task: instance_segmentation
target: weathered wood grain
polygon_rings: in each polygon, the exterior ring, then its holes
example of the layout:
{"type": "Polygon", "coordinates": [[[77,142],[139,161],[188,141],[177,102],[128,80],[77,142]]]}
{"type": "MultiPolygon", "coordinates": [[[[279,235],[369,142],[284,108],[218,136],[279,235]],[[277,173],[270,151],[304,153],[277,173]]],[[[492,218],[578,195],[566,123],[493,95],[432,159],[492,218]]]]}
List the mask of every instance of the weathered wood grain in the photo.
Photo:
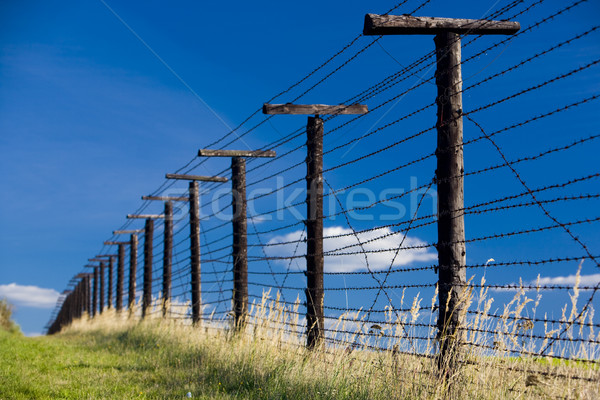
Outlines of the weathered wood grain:
{"type": "Polygon", "coordinates": [[[418,17],[406,15],[388,15],[366,14],[365,17],[363,35],[405,35],[428,34],[435,34],[443,32],[450,32],[462,34],[475,34],[479,35],[488,34],[495,34],[508,35],[516,33],[520,28],[519,22],[470,19],[436,18],[438,17],[418,17]]]}
{"type": "Polygon", "coordinates": [[[306,105],[300,104],[293,104],[289,103],[285,104],[269,104],[265,103],[263,106],[263,114],[282,114],[305,115],[345,114],[364,114],[368,112],[368,106],[359,104],[349,105],[335,105],[313,104],[306,105]]]}
{"type": "Polygon", "coordinates": [[[249,158],[262,157],[266,157],[271,158],[276,157],[276,152],[271,150],[258,150],[254,151],[234,150],[220,150],[200,149],[198,152],[198,156],[207,157],[242,157],[249,158]]]}

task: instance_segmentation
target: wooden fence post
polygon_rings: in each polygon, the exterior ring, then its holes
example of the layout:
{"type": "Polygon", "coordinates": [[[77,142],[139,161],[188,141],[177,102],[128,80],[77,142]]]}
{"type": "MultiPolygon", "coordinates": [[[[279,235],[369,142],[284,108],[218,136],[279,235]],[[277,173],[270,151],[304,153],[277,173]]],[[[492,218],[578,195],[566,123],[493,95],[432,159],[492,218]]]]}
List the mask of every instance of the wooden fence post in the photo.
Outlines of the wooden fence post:
{"type": "Polygon", "coordinates": [[[438,73],[436,75],[436,81],[438,94],[436,99],[438,120],[437,125],[437,168],[436,172],[438,199],[438,242],[437,246],[439,267],[439,304],[438,325],[440,350],[439,367],[449,373],[454,367],[454,353],[458,352],[461,341],[461,333],[458,329],[463,312],[464,299],[461,295],[465,289],[466,279],[466,257],[465,232],[463,211],[464,207],[464,176],[462,107],[461,48],[461,41],[458,33],[444,32],[435,36],[438,73]]]}
{"type": "Polygon", "coordinates": [[[84,284],[85,278],[83,277],[82,276],[78,283],[77,287],[78,295],[77,316],[77,318],[81,318],[85,311],[85,301],[84,294],[85,296],[84,288],[84,284]]]}
{"type": "Polygon", "coordinates": [[[113,231],[113,235],[127,234],[131,235],[129,241],[105,241],[104,245],[118,245],[118,251],[116,255],[108,255],[111,257],[118,257],[117,276],[116,301],[116,309],[119,313],[123,308],[123,303],[125,272],[125,246],[130,245],[129,275],[128,298],[128,308],[131,316],[135,303],[136,278],[137,270],[137,257],[138,239],[137,234],[143,231],[143,229],[131,229],[129,230],[117,230],[113,231]]]}
{"type": "Polygon", "coordinates": [[[189,207],[190,229],[190,253],[191,275],[191,289],[192,311],[192,323],[195,325],[199,323],[201,319],[201,278],[200,255],[200,232],[199,209],[199,188],[198,181],[219,182],[226,182],[228,179],[221,177],[212,177],[192,175],[174,174],[166,174],[166,179],[189,180],[189,207]]]}
{"type": "Polygon", "coordinates": [[[324,283],[323,278],[324,266],[323,243],[323,179],[322,175],[323,165],[323,121],[318,115],[325,114],[363,114],[368,112],[367,106],[358,104],[350,105],[326,105],[318,104],[306,105],[284,104],[263,104],[263,114],[315,114],[307,119],[307,153],[306,162],[307,170],[306,181],[307,195],[306,200],[307,210],[306,229],[307,235],[306,268],[307,286],[306,290],[307,348],[312,349],[319,346],[325,337],[324,330],[324,283]]]}
{"type": "Polygon", "coordinates": [[[82,288],[81,280],[76,284],[75,288],[76,298],[74,310],[74,319],[79,318],[82,314],[83,313],[82,288]]]}
{"type": "Polygon", "coordinates": [[[104,310],[105,298],[105,292],[104,294],[105,286],[105,265],[103,261],[100,262],[99,271],[100,277],[99,298],[99,313],[102,314],[104,310]]]}
{"type": "Polygon", "coordinates": [[[437,327],[439,347],[438,366],[444,378],[448,378],[455,368],[455,363],[461,342],[460,322],[463,313],[464,299],[460,299],[466,284],[466,254],[464,220],[464,174],[462,106],[461,47],[461,34],[515,34],[520,28],[518,22],[421,17],[367,14],[365,18],[364,35],[392,35],[435,34],[437,69],[436,73],[437,97],[437,165],[436,176],[438,195],[438,270],[439,307],[437,327]]]}
{"type": "Polygon", "coordinates": [[[134,310],[136,299],[136,290],[137,268],[138,239],[137,233],[132,233],[130,237],[130,252],[129,273],[128,296],[128,308],[130,315],[134,310]]]}
{"type": "Polygon", "coordinates": [[[83,299],[83,305],[82,303],[83,314],[88,314],[89,316],[89,280],[88,282],[89,275],[90,274],[86,273],[84,274],[83,275],[82,281],[83,289],[82,293],[83,299]]]}
{"type": "Polygon", "coordinates": [[[152,277],[153,251],[153,242],[154,220],[149,218],[145,221],[144,244],[144,264],[142,310],[142,318],[145,318],[151,306],[152,298],[152,277]]]}
{"type": "Polygon", "coordinates": [[[315,117],[308,117],[307,130],[307,173],[306,177],[307,191],[306,201],[307,207],[307,218],[306,222],[307,242],[306,267],[307,285],[306,293],[307,303],[307,346],[312,349],[321,342],[324,336],[324,317],[323,302],[324,298],[323,275],[324,268],[323,245],[323,182],[322,178],[323,160],[323,120],[316,115],[315,117]]]}
{"type": "Polygon", "coordinates": [[[190,237],[191,289],[192,311],[192,320],[193,324],[197,324],[200,320],[201,306],[201,282],[200,259],[199,205],[199,185],[197,181],[189,181],[189,207],[190,229],[190,237]]]}
{"type": "Polygon", "coordinates": [[[244,158],[238,157],[232,157],[231,161],[232,179],[233,211],[232,221],[233,229],[233,299],[234,323],[237,329],[241,329],[244,325],[248,304],[248,272],[247,249],[247,222],[246,185],[246,163],[244,158]]]}
{"type": "Polygon", "coordinates": [[[121,311],[123,307],[123,301],[124,279],[124,275],[125,253],[125,244],[122,243],[118,245],[118,263],[117,278],[116,301],[116,308],[117,312],[121,311]]]}
{"type": "Polygon", "coordinates": [[[170,201],[166,201],[164,205],[164,213],[165,217],[164,222],[164,237],[163,260],[163,271],[162,294],[162,307],[163,317],[168,316],[168,309],[170,308],[171,296],[171,282],[172,266],[173,216],[173,203],[170,201]]]}
{"type": "Polygon", "coordinates": [[[163,317],[168,316],[170,304],[171,299],[172,261],[173,231],[173,201],[189,201],[189,197],[173,196],[142,196],[142,200],[149,201],[164,201],[164,230],[163,251],[163,255],[162,308],[163,317]]]}
{"type": "Polygon", "coordinates": [[[94,267],[93,286],[91,317],[95,317],[97,313],[98,307],[98,289],[99,267],[94,267]]]}
{"type": "Polygon", "coordinates": [[[86,276],[86,281],[85,285],[86,295],[85,294],[86,300],[86,311],[89,318],[91,315],[91,277],[89,273],[87,273],[86,276]]]}
{"type": "Polygon", "coordinates": [[[112,301],[113,281],[114,259],[111,255],[108,259],[108,277],[107,298],[107,307],[108,309],[112,308],[112,301]]]}
{"type": "Polygon", "coordinates": [[[76,283],[71,294],[72,302],[69,308],[70,310],[69,314],[69,319],[67,323],[68,324],[72,323],[73,320],[77,318],[78,304],[78,286],[76,283]]]}
{"type": "MultiPolygon", "coordinates": [[[[152,277],[153,255],[153,245],[154,223],[154,219],[164,218],[164,215],[146,214],[128,214],[127,219],[145,219],[144,236],[144,265],[142,305],[142,318],[145,318],[152,305],[152,277]]],[[[130,297],[132,289],[131,285],[132,281],[130,275],[130,297]]],[[[132,253],[133,251],[133,244],[134,238],[132,233],[132,253]]],[[[137,246],[137,238],[136,236],[135,241],[137,246]]],[[[133,288],[133,292],[135,292],[135,285],[133,288]]],[[[135,256],[137,256],[137,247],[135,256]]]]}
{"type": "Polygon", "coordinates": [[[233,214],[232,218],[233,238],[232,254],[233,256],[233,300],[234,326],[239,330],[245,325],[246,315],[248,308],[248,271],[247,248],[247,213],[246,190],[246,157],[266,157],[271,158],[276,156],[275,152],[269,150],[263,151],[216,150],[202,149],[198,151],[198,156],[209,157],[231,157],[232,184],[232,196],[233,214]]]}

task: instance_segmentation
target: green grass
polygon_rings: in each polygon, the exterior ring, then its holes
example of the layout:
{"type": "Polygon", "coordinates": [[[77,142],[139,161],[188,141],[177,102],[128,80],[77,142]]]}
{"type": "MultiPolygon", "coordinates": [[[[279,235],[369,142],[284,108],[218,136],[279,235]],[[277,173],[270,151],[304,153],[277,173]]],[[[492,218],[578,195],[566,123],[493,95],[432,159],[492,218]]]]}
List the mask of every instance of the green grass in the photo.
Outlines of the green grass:
{"type": "Polygon", "coordinates": [[[62,399],[103,398],[107,399],[184,398],[189,391],[196,398],[224,399],[235,398],[367,398],[369,393],[359,388],[345,388],[343,380],[319,377],[313,380],[297,381],[297,374],[288,374],[289,370],[298,368],[284,357],[267,360],[258,348],[238,358],[225,349],[233,344],[224,342],[221,348],[208,348],[203,345],[193,348],[176,340],[172,341],[152,328],[139,325],[113,331],[103,330],[65,333],[49,337],[29,338],[0,331],[0,399],[62,399]]]}
{"type": "MultiPolygon", "coordinates": [[[[26,338],[17,333],[0,330],[0,399],[184,399],[189,391],[195,399],[416,399],[495,399],[518,398],[539,400],[546,398],[600,399],[600,371],[594,363],[563,362],[535,357],[512,357],[466,351],[462,356],[464,363],[451,377],[449,388],[441,385],[435,360],[401,353],[369,351],[367,346],[354,349],[329,347],[310,352],[303,347],[303,335],[288,334],[287,327],[298,325],[298,313],[288,314],[280,303],[263,300],[262,304],[251,307],[248,329],[233,335],[225,321],[213,321],[198,327],[192,327],[184,322],[160,318],[160,312],[141,322],[135,317],[129,318],[128,313],[116,314],[111,309],[91,320],[85,317],[51,337],[26,338]]],[[[356,343],[356,337],[350,333],[346,343],[356,343]]]]}
{"type": "Polygon", "coordinates": [[[56,398],[74,399],[91,398],[138,398],[183,397],[187,391],[197,389],[198,385],[194,383],[194,373],[185,374],[183,369],[174,364],[166,352],[156,351],[147,345],[128,346],[130,334],[113,335],[61,335],[53,337],[28,338],[0,332],[0,357],[2,364],[0,371],[0,399],[33,399],[56,398]],[[188,385],[181,384],[190,381],[188,385]]]}

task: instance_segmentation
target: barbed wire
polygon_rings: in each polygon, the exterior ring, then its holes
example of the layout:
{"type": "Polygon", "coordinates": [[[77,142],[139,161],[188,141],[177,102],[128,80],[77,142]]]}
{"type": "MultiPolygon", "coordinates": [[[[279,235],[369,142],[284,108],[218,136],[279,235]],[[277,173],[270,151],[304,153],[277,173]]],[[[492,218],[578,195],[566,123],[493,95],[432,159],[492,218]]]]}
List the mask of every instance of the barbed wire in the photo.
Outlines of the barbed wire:
{"type": "MultiPolygon", "coordinates": [[[[531,151],[512,159],[493,137],[596,101],[600,96],[592,87],[548,111],[524,110],[519,123],[502,116],[504,127],[487,132],[475,116],[486,109],[494,111],[525,98],[525,94],[548,92],[558,81],[594,74],[600,59],[591,59],[577,66],[563,67],[549,78],[510,90],[509,95],[480,103],[456,117],[472,122],[482,134],[465,139],[461,146],[468,146],[485,139],[502,160],[498,163],[487,162],[445,179],[472,179],[468,182],[494,179],[490,172],[507,169],[521,189],[509,190],[507,181],[494,193],[451,212],[454,218],[477,216],[476,221],[506,217],[509,228],[475,224],[471,234],[463,240],[440,243],[430,240],[430,231],[442,214],[424,212],[422,204],[434,185],[444,181],[436,178],[398,194],[352,206],[343,204],[341,196],[351,188],[380,184],[389,174],[404,172],[455,148],[417,149],[419,140],[425,141],[438,126],[418,126],[420,116],[432,112],[436,102],[413,104],[397,118],[386,117],[399,99],[433,82],[428,72],[436,66],[435,51],[430,51],[354,95],[345,104],[369,102],[369,112],[337,123],[339,115],[325,116],[324,121],[336,121],[323,137],[343,133],[344,141],[328,144],[322,155],[333,155],[322,173],[339,175],[347,180],[322,177],[327,189],[321,200],[329,197],[339,208],[316,218],[342,217],[339,231],[326,231],[323,238],[326,242],[324,275],[329,281],[323,290],[328,296],[323,306],[325,325],[322,329],[326,353],[336,347],[354,350],[359,336],[364,342],[359,347],[368,351],[385,351],[435,359],[438,304],[434,304],[439,280],[429,271],[438,272],[436,261],[400,261],[404,252],[435,249],[440,245],[464,243],[500,243],[498,239],[513,237],[559,231],[570,239],[550,254],[521,255],[519,259],[480,262],[480,254],[461,267],[472,273],[489,269],[522,273],[508,268],[527,267],[527,271],[552,271],[588,260],[600,267],[591,227],[584,236],[575,235],[573,227],[600,222],[592,213],[600,196],[594,185],[600,174],[585,163],[575,177],[575,167],[535,188],[517,169],[527,164],[533,168],[561,157],[590,157],[595,151],[600,134],[593,134],[543,149],[533,146],[531,151]],[[411,195],[419,200],[409,215],[387,223],[355,223],[351,213],[376,209],[411,195]],[[419,296],[422,292],[435,294],[430,306],[404,304],[405,292],[419,296]],[[373,162],[399,146],[410,150],[409,157],[387,163],[373,162]],[[390,143],[384,142],[381,133],[403,122],[414,124],[390,143]],[[364,118],[377,118],[378,109],[385,115],[362,134],[346,134],[364,118]],[[334,265],[335,257],[355,256],[361,263],[337,271],[334,265]],[[343,149],[347,153],[366,137],[375,144],[361,147],[351,160],[333,154],[343,149]],[[524,218],[508,221],[508,217],[538,209],[550,222],[524,218]],[[415,76],[417,82],[390,95],[389,90],[415,76]],[[394,350],[389,344],[378,344],[377,337],[402,344],[406,348],[394,350]],[[372,255],[383,253],[388,258],[375,266],[372,255]],[[400,307],[394,306],[396,291],[403,290],[400,307]],[[423,340],[432,347],[424,353],[418,345],[423,340]],[[401,318],[418,314],[411,322],[401,318]],[[346,306],[339,300],[346,292],[346,306]],[[395,327],[396,333],[380,332],[395,327]],[[394,237],[393,245],[383,239],[394,237]],[[351,305],[347,293],[353,293],[351,305]],[[337,320],[349,325],[335,325],[337,320]],[[575,205],[577,213],[568,208],[575,205]]],[[[498,274],[492,282],[456,284],[457,288],[505,293],[549,292],[556,299],[580,293],[591,293],[582,307],[575,309],[570,318],[540,318],[466,308],[466,325],[457,328],[475,338],[463,341],[464,346],[483,349],[481,354],[514,355],[534,359],[556,351],[550,358],[595,364],[599,361],[581,357],[580,346],[597,347],[600,341],[596,336],[581,333],[584,328],[600,328],[592,316],[593,300],[600,284],[545,283],[559,281],[526,279],[524,283],[500,283],[498,274]],[[496,336],[527,341],[527,346],[517,341],[503,350],[486,341],[496,336]],[[502,332],[501,324],[509,324],[513,331],[522,321],[531,321],[531,330],[502,332]],[[470,325],[472,318],[481,318],[492,325],[470,325]],[[541,331],[541,325],[553,325],[550,334],[541,331]]],[[[282,307],[281,313],[295,318],[278,327],[300,340],[306,336],[306,302],[288,301],[306,292],[305,269],[296,261],[312,255],[306,249],[306,220],[275,219],[259,231],[260,218],[305,204],[304,198],[250,216],[251,232],[247,232],[249,255],[248,299],[257,307],[268,303],[265,296],[276,290],[277,296],[268,300],[282,307]]],[[[201,193],[215,195],[202,205],[201,254],[202,278],[200,322],[215,322],[216,329],[231,329],[233,318],[232,294],[236,290],[232,272],[231,219],[219,220],[232,205],[231,192],[216,194],[217,184],[206,184],[201,193]]],[[[306,130],[302,127],[289,130],[261,149],[278,149],[279,157],[263,161],[248,160],[248,188],[284,175],[293,179],[254,198],[270,200],[274,194],[300,185],[306,178],[298,171],[307,160],[291,158],[306,146],[300,139],[306,130]]],[[[173,224],[170,297],[178,303],[170,311],[171,318],[192,319],[190,295],[191,244],[186,206],[182,205],[173,224]]],[[[382,37],[374,37],[359,46],[360,34],[322,64],[270,100],[289,95],[294,103],[366,54],[382,37]]],[[[529,49],[524,57],[453,94],[466,93],[477,88],[488,88],[491,81],[525,71],[546,56],[592,36],[600,30],[597,24],[536,52],[529,49]]],[[[459,65],[470,63],[486,52],[512,43],[586,1],[579,0],[553,11],[512,36],[472,51],[459,65]]],[[[154,232],[161,235],[153,241],[151,294],[160,297],[165,277],[163,273],[164,222],[157,221],[154,232]]],[[[272,115],[255,122],[259,109],[226,134],[207,146],[224,148],[271,122],[272,115]]],[[[517,18],[543,2],[515,0],[490,14],[490,19],[513,11],[517,18]]],[[[71,293],[81,287],[78,279],[72,279],[51,313],[51,321],[59,321],[72,298],[71,293]]],[[[137,250],[137,289],[143,288],[146,279],[139,269],[144,267],[144,237],[140,238],[137,250]]],[[[252,316],[247,325],[276,325],[270,316],[252,316]]],[[[192,171],[207,161],[196,157],[177,171],[192,171]]],[[[104,288],[114,300],[117,289],[114,284],[104,288]]],[[[429,5],[430,0],[418,3],[409,15],[429,5]]],[[[482,37],[478,35],[462,45],[463,50],[482,37]]],[[[164,182],[155,193],[161,193],[174,182],[164,182]]],[[[149,315],[163,313],[161,307],[154,307],[149,315]]],[[[228,167],[217,175],[231,177],[228,167]]],[[[408,3],[403,0],[388,12],[408,3]]],[[[548,372],[548,376],[561,377],[559,373],[548,372]]],[[[139,210],[145,210],[149,203],[144,202],[139,210]]],[[[480,74],[487,66],[465,80],[480,74]]]]}

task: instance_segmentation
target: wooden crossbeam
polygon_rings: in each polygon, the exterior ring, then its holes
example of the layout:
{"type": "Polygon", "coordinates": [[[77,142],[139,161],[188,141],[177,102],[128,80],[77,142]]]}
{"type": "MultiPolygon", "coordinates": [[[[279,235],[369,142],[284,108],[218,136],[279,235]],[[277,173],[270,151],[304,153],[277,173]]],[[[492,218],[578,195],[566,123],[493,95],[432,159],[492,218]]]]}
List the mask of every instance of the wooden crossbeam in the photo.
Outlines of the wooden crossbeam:
{"type": "Polygon", "coordinates": [[[133,230],[117,230],[113,231],[114,236],[115,235],[120,234],[129,234],[140,233],[144,231],[144,229],[137,229],[133,230]]]}
{"type": "Polygon", "coordinates": [[[427,17],[418,17],[406,15],[388,15],[366,14],[365,17],[363,35],[404,35],[427,34],[435,34],[443,32],[450,32],[462,34],[474,34],[478,35],[489,34],[495,34],[508,35],[516,33],[520,28],[519,22],[505,21],[499,21],[475,19],[462,19],[427,17]]]}
{"type": "Polygon", "coordinates": [[[90,273],[80,273],[78,274],[73,278],[78,279],[84,278],[90,275],[90,273]]]}
{"type": "Polygon", "coordinates": [[[198,156],[207,157],[238,157],[253,158],[260,157],[271,158],[276,157],[276,152],[271,150],[246,151],[240,150],[218,150],[200,149],[198,152],[198,156]]]}
{"type": "Polygon", "coordinates": [[[226,182],[229,180],[225,177],[223,177],[213,176],[213,177],[193,175],[175,174],[166,174],[166,178],[168,179],[185,180],[196,181],[219,182],[226,182]]]}
{"type": "Polygon", "coordinates": [[[128,241],[106,241],[105,240],[104,245],[116,245],[125,244],[129,244],[132,242],[128,241]]]}
{"type": "Polygon", "coordinates": [[[95,258],[91,258],[87,260],[90,262],[103,262],[107,261],[105,259],[95,258]]]}
{"type": "Polygon", "coordinates": [[[189,201],[188,197],[167,196],[142,196],[142,200],[159,201],[189,201]]]}
{"type": "Polygon", "coordinates": [[[164,214],[128,214],[127,217],[127,219],[159,219],[164,218],[164,214]]]}
{"type": "Polygon", "coordinates": [[[356,104],[352,105],[333,105],[313,104],[307,105],[286,103],[288,104],[269,104],[265,103],[263,106],[263,114],[283,114],[306,115],[344,114],[364,114],[368,112],[368,107],[365,105],[356,104]]]}
{"type": "Polygon", "coordinates": [[[91,264],[88,264],[84,265],[84,267],[89,268],[95,268],[100,266],[98,265],[91,264]]]}
{"type": "Polygon", "coordinates": [[[104,255],[97,255],[94,257],[99,258],[110,258],[117,257],[117,255],[115,254],[108,254],[104,255]]]}

